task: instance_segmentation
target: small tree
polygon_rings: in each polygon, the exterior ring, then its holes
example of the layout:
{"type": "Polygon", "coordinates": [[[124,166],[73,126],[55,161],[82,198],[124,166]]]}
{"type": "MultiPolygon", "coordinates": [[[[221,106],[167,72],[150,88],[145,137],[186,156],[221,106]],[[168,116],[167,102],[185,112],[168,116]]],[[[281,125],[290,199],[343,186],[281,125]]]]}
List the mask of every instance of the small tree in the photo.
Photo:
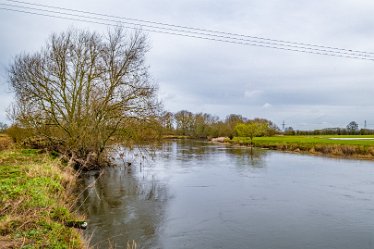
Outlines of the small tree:
{"type": "Polygon", "coordinates": [[[347,128],[349,134],[356,134],[358,130],[358,125],[355,121],[351,121],[347,126],[346,128],[347,128]]]}
{"type": "Polygon", "coordinates": [[[247,123],[241,123],[236,125],[235,129],[239,137],[249,137],[251,145],[253,145],[253,138],[259,136],[263,136],[266,132],[268,128],[267,124],[262,122],[252,122],[254,121],[247,123]]]}
{"type": "Polygon", "coordinates": [[[48,139],[51,145],[70,158],[70,162],[80,167],[89,168],[101,166],[107,162],[106,151],[111,143],[125,143],[135,138],[133,131],[137,126],[133,126],[134,123],[145,122],[154,116],[158,106],[155,95],[156,87],[149,81],[148,70],[144,61],[144,57],[147,50],[146,37],[140,32],[136,32],[130,35],[125,33],[123,28],[108,32],[106,36],[84,31],[73,30],[59,34],[52,35],[43,49],[33,54],[23,54],[17,57],[11,65],[9,72],[10,83],[16,93],[16,101],[13,112],[15,120],[23,127],[31,127],[36,134],[48,139]]]}
{"type": "Polygon", "coordinates": [[[266,119],[260,118],[256,118],[251,121],[252,122],[265,123],[263,124],[267,127],[266,132],[264,135],[268,136],[272,136],[280,132],[280,130],[278,126],[271,121],[266,119]]]}

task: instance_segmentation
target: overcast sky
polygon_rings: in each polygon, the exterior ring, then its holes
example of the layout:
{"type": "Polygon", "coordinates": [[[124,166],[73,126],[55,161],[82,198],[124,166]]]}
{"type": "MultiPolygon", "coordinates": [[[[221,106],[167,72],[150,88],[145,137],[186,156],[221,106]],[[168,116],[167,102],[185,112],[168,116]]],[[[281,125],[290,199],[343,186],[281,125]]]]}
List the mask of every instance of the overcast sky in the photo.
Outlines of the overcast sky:
{"type": "MultiPolygon", "coordinates": [[[[245,46],[153,33],[148,34],[151,49],[147,58],[152,76],[159,86],[159,95],[166,110],[174,112],[184,109],[194,112],[207,112],[224,118],[227,114],[236,113],[250,118],[259,117],[270,119],[281,127],[282,121],[296,129],[310,129],[339,126],[344,127],[352,120],[358,121],[361,129],[366,119],[369,128],[374,128],[374,62],[282,51],[273,49],[245,46]]],[[[374,52],[374,1],[364,0],[324,0],[314,1],[298,0],[233,0],[229,1],[205,0],[164,0],[90,1],[86,0],[72,1],[33,0],[32,2],[107,14],[224,31],[264,37],[374,52]]],[[[12,100],[12,94],[7,84],[6,69],[16,54],[37,51],[45,42],[51,33],[64,31],[70,27],[76,27],[105,33],[107,27],[101,25],[22,14],[0,10],[0,84],[0,122],[8,122],[5,112],[12,100]]]]}

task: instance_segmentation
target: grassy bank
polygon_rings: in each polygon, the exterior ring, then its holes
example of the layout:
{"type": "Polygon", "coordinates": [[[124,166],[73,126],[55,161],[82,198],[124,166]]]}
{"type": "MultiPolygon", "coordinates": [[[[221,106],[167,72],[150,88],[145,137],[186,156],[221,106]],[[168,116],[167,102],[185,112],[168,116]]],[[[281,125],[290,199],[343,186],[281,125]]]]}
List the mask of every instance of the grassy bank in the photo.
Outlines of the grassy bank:
{"type": "MultiPolygon", "coordinates": [[[[267,148],[277,150],[300,152],[305,152],[313,154],[319,154],[326,155],[347,157],[365,159],[374,159],[374,136],[369,136],[284,136],[262,137],[257,137],[253,139],[253,145],[256,147],[267,148]],[[373,140],[336,140],[333,138],[346,138],[350,139],[355,138],[372,138],[373,140]]],[[[236,137],[230,141],[233,144],[250,145],[250,138],[236,137]]]]}
{"type": "Polygon", "coordinates": [[[83,248],[84,244],[79,232],[73,228],[69,228],[64,225],[65,222],[78,219],[77,217],[69,211],[72,201],[70,191],[75,183],[74,171],[62,165],[57,159],[53,159],[50,155],[37,150],[21,149],[5,149],[0,152],[0,248],[83,248]]]}

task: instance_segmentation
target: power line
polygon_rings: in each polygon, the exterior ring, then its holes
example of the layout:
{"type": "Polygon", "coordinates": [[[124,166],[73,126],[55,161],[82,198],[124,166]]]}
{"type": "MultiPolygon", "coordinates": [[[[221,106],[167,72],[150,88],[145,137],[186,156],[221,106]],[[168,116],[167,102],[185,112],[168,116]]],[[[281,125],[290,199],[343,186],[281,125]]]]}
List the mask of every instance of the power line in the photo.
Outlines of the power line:
{"type": "MultiPolygon", "coordinates": [[[[17,8],[22,8],[31,9],[35,11],[41,11],[54,13],[60,15],[65,15],[83,18],[93,19],[96,20],[114,22],[114,20],[110,19],[100,18],[96,18],[79,15],[74,14],[48,10],[29,7],[13,5],[5,4],[0,4],[0,5],[4,5],[17,8]]],[[[324,50],[297,46],[287,46],[289,47],[293,47],[310,50],[318,50],[312,52],[317,54],[328,55],[332,52],[335,56],[335,53],[344,55],[345,56],[350,56],[347,58],[370,59],[374,58],[366,58],[368,56],[364,56],[365,58],[363,58],[359,55],[348,53],[324,50]]],[[[220,39],[230,39],[238,40],[246,42],[250,42],[253,46],[255,42],[256,43],[268,45],[276,45],[278,47],[270,46],[264,46],[266,47],[270,47],[279,49],[283,49],[278,46],[282,46],[282,44],[275,44],[267,42],[248,40],[241,39],[229,37],[213,35],[202,33],[198,33],[190,31],[186,31],[189,33],[208,36],[213,36],[214,38],[218,37],[220,39]]],[[[121,22],[126,24],[135,25],[153,29],[157,29],[165,30],[165,28],[135,23],[125,22],[121,22]]],[[[183,31],[174,29],[166,29],[167,31],[178,32],[187,32],[183,31]]],[[[38,13],[27,11],[23,11],[21,12],[32,14],[36,14],[38,13]]],[[[287,50],[301,52],[310,52],[312,51],[304,51],[285,49],[287,50]]],[[[4,9],[14,11],[14,9],[4,8],[4,9]]],[[[201,38],[203,37],[190,36],[189,37],[201,38]]],[[[218,40],[216,39],[209,39],[212,40],[218,40]]],[[[45,16],[51,16],[49,15],[44,15],[45,16]]],[[[242,42],[238,44],[243,44],[242,42]]],[[[150,31],[156,31],[152,30],[150,31]]]]}
{"type": "MultiPolygon", "coordinates": [[[[271,48],[289,51],[297,52],[301,52],[305,53],[322,55],[340,57],[357,59],[368,60],[374,60],[374,58],[370,58],[350,55],[348,53],[347,55],[335,54],[331,52],[324,53],[305,50],[293,49],[282,47],[264,45],[255,41],[251,42],[241,42],[233,41],[222,39],[216,39],[207,37],[203,37],[194,35],[189,35],[181,33],[178,33],[160,30],[148,29],[142,29],[145,31],[160,33],[165,34],[175,35],[201,39],[230,43],[244,45],[256,46],[260,47],[271,48]]],[[[67,18],[62,16],[58,16],[47,14],[28,11],[19,10],[15,9],[3,8],[0,7],[0,9],[5,10],[17,12],[37,15],[41,16],[57,18],[61,19],[78,21],[92,23],[105,25],[110,26],[122,27],[132,29],[139,29],[140,25],[135,25],[131,27],[111,23],[107,23],[90,20],[73,18],[67,18]]],[[[62,13],[61,14],[72,16],[78,16],[70,14],[62,13]]],[[[79,16],[77,17],[88,18],[84,16],[79,16]]]]}
{"type": "Polygon", "coordinates": [[[287,41],[283,40],[267,38],[255,36],[241,34],[228,32],[213,30],[200,28],[184,26],[152,21],[140,19],[124,17],[93,12],[78,10],[77,9],[65,8],[57,6],[47,5],[27,2],[23,1],[13,0],[4,0],[4,1],[29,5],[55,9],[64,10],[92,15],[113,18],[122,20],[126,20],[144,23],[154,24],[164,26],[184,29],[188,30],[201,31],[211,33],[222,34],[231,36],[235,36],[248,38],[274,42],[279,43],[283,43],[287,45],[291,44],[296,45],[301,45],[310,47],[314,47],[327,49],[341,51],[352,53],[374,55],[374,52],[369,52],[342,48],[327,46],[319,45],[308,43],[287,41]]]}
{"type": "MultiPolygon", "coordinates": [[[[193,31],[186,31],[178,29],[165,28],[151,25],[146,25],[132,22],[122,21],[119,22],[122,23],[128,25],[138,25],[147,28],[165,30],[180,33],[186,33],[195,35],[206,36],[221,39],[235,40],[235,41],[256,43],[275,46],[279,47],[280,46],[285,46],[290,48],[303,49],[310,50],[318,52],[327,53],[339,54],[358,57],[366,57],[370,59],[374,60],[374,58],[370,58],[370,56],[360,54],[329,50],[302,46],[294,45],[283,45],[279,43],[268,42],[252,40],[227,36],[218,35],[199,32],[193,31]]],[[[28,7],[10,4],[6,4],[0,3],[2,5],[12,7],[17,9],[21,8],[35,11],[39,11],[61,15],[74,16],[74,17],[85,18],[102,21],[114,22],[118,22],[112,19],[94,17],[78,15],[64,12],[49,10],[42,9],[38,8],[28,7]]]]}
{"type": "MultiPolygon", "coordinates": [[[[341,52],[304,47],[269,43],[270,42],[257,41],[241,39],[224,36],[213,35],[191,31],[186,31],[161,27],[130,22],[117,22],[111,19],[94,17],[79,15],[57,11],[48,10],[36,8],[14,5],[4,4],[0,3],[1,5],[9,6],[13,8],[4,8],[0,7],[0,9],[10,11],[30,14],[48,17],[93,23],[111,26],[124,26],[117,23],[123,23],[127,25],[133,25],[124,27],[124,28],[137,29],[140,27],[145,27],[144,31],[160,33],[164,34],[177,35],[186,37],[202,39],[236,44],[254,46],[290,51],[314,54],[356,59],[369,60],[373,61],[374,58],[363,55],[359,55],[352,53],[341,52]],[[40,13],[40,11],[44,12],[58,14],[55,15],[40,13]],[[26,11],[19,8],[34,10],[32,11],[26,11]],[[113,24],[114,21],[118,24],[113,24]],[[72,17],[79,17],[77,18],[71,18],[72,17]],[[68,18],[65,16],[71,16],[68,18]]],[[[14,2],[20,2],[19,0],[14,2]]]]}

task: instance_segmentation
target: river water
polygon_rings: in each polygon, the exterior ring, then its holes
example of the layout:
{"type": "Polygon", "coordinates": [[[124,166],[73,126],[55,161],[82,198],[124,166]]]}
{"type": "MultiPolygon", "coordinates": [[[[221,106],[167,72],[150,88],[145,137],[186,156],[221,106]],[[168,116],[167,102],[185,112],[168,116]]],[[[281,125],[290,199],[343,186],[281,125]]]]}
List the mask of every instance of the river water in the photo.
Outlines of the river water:
{"type": "Polygon", "coordinates": [[[224,248],[229,249],[318,249],[374,249],[374,163],[367,161],[345,160],[261,150],[197,142],[187,141],[171,141],[163,143],[154,153],[134,155],[135,160],[131,166],[121,164],[122,160],[118,158],[120,166],[107,169],[100,175],[91,174],[83,177],[80,186],[82,193],[79,203],[80,210],[87,215],[88,227],[85,234],[93,248],[125,248],[128,241],[136,240],[137,248],[194,249],[224,248]]]}

